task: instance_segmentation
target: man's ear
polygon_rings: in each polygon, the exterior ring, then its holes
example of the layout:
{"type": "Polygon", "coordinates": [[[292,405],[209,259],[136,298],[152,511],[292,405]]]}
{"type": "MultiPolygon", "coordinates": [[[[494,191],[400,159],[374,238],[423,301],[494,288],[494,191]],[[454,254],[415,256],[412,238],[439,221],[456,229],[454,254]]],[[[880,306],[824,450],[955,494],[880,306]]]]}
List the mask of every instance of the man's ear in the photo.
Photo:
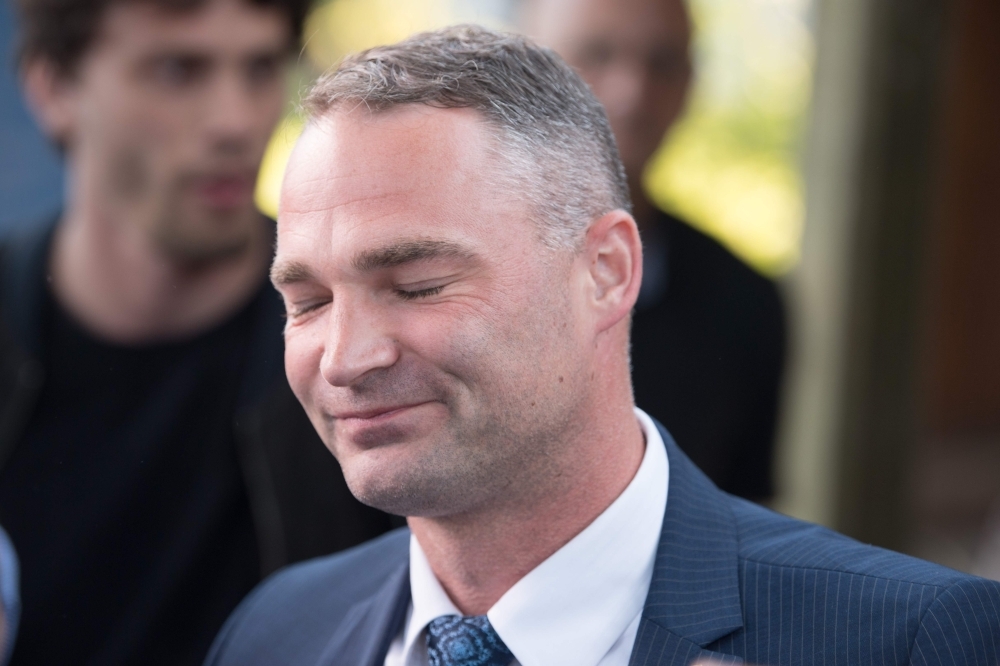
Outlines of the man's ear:
{"type": "Polygon", "coordinates": [[[22,78],[26,100],[36,120],[50,139],[63,148],[70,142],[75,124],[76,90],[75,81],[71,74],[60,71],[56,65],[45,57],[33,57],[22,66],[22,78]]]}
{"type": "Polygon", "coordinates": [[[598,331],[602,332],[610,328],[629,315],[637,299],[642,277],[642,246],[637,226],[631,215],[621,209],[610,212],[593,222],[587,232],[582,257],[587,263],[591,305],[596,317],[598,331]]]}

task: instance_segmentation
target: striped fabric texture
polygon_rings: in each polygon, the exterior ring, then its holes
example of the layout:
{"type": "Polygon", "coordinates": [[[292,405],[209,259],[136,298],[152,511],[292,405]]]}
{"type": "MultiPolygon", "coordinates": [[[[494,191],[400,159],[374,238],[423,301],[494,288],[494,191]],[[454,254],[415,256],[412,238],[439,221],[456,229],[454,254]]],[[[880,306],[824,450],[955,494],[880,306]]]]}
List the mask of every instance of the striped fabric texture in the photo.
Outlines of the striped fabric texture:
{"type": "Polygon", "coordinates": [[[895,553],[858,543],[831,531],[784,517],[718,491],[680,452],[664,430],[671,467],[670,488],[656,571],[630,664],[687,664],[699,658],[767,665],[996,665],[1000,664],[1000,585],[895,553]]]}

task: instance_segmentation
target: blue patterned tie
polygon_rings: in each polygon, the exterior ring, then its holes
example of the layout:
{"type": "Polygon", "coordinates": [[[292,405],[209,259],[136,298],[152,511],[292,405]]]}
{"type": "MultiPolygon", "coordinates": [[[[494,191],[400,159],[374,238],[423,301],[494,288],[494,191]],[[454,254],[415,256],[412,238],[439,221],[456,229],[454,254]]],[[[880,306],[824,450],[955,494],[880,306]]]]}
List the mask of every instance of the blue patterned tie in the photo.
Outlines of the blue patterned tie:
{"type": "Polygon", "coordinates": [[[464,617],[450,615],[438,617],[428,624],[427,642],[429,666],[508,666],[514,657],[493,628],[486,616],[464,617]]]}

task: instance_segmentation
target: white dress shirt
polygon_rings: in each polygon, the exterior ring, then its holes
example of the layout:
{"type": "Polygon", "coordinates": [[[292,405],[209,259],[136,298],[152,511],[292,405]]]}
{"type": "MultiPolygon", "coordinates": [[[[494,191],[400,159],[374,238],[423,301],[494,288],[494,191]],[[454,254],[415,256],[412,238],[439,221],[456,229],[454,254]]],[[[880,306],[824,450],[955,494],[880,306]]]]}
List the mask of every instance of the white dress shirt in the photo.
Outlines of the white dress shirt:
{"type": "MultiPolygon", "coordinates": [[[[669,470],[664,443],[651,418],[637,408],[635,412],[647,442],[643,459],[634,478],[618,498],[583,531],[521,579],[486,613],[493,627],[515,657],[514,666],[627,666],[653,572],[666,504],[669,470]]],[[[411,603],[403,629],[390,646],[384,666],[427,666],[426,626],[441,615],[462,615],[439,584],[416,538],[411,536],[410,549],[411,603]]]]}

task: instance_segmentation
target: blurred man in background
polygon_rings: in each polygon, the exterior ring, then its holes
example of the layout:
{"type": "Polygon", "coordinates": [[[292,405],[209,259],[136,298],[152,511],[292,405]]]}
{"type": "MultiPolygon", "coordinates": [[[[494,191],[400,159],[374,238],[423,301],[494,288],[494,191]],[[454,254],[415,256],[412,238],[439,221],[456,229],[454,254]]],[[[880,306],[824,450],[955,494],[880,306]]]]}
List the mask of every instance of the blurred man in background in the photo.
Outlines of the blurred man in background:
{"type": "Polygon", "coordinates": [[[70,180],[61,219],[6,243],[0,251],[0,304],[5,338],[0,347],[0,519],[22,557],[22,621],[13,658],[14,664],[198,664],[228,613],[263,575],[287,563],[357,544],[390,528],[389,517],[356,502],[288,387],[283,371],[282,304],[266,279],[275,228],[252,203],[256,172],[267,140],[284,107],[289,56],[295,53],[307,6],[304,0],[21,0],[21,71],[28,100],[43,128],[64,153],[70,180]]]}
{"type": "Polygon", "coordinates": [[[691,22],[683,0],[525,0],[523,21],[526,32],[558,52],[577,69],[606,108],[626,172],[644,247],[644,278],[632,325],[632,374],[636,404],[663,423],[692,458],[723,490],[758,501],[772,496],[772,456],[785,347],[784,310],[775,284],[753,271],[714,240],[655,206],[642,187],[643,169],[683,110],[692,76],[690,56],[691,22]]]}

